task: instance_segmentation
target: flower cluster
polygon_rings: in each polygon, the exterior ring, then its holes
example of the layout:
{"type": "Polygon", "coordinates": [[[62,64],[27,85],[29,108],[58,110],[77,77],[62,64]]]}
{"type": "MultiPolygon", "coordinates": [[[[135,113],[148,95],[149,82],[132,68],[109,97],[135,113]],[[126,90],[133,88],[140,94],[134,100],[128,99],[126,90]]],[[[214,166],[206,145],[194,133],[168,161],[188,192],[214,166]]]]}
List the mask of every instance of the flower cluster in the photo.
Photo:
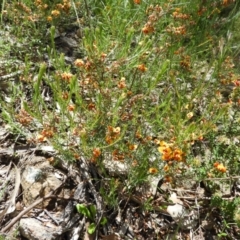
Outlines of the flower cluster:
{"type": "Polygon", "coordinates": [[[101,156],[102,152],[101,152],[100,148],[94,148],[92,154],[91,162],[94,163],[96,163],[97,159],[101,156]]]}
{"type": "Polygon", "coordinates": [[[119,89],[123,89],[127,87],[126,82],[126,80],[123,76],[118,83],[117,84],[117,85],[119,89]]]}
{"type": "Polygon", "coordinates": [[[172,26],[168,26],[166,30],[167,32],[172,34],[175,35],[186,35],[187,30],[185,25],[183,25],[181,26],[176,27],[172,26]]]}
{"type": "Polygon", "coordinates": [[[94,64],[90,61],[86,59],[86,61],[84,61],[81,59],[76,59],[74,63],[75,66],[79,68],[83,68],[88,71],[92,69],[93,65],[94,64]]]}
{"type": "Polygon", "coordinates": [[[52,128],[54,127],[49,126],[45,126],[45,127],[37,137],[37,141],[40,142],[44,142],[48,139],[46,138],[52,138],[54,134],[55,131],[56,133],[56,129],[52,128]]]}
{"type": "Polygon", "coordinates": [[[109,126],[107,127],[107,131],[106,135],[105,140],[107,143],[107,144],[111,144],[112,143],[119,138],[121,131],[120,127],[117,127],[115,128],[111,126],[109,126]]]}
{"type": "Polygon", "coordinates": [[[61,96],[63,100],[68,100],[69,98],[69,93],[67,91],[63,91],[61,96]]]}
{"type": "Polygon", "coordinates": [[[175,161],[180,162],[186,160],[184,159],[185,155],[184,152],[180,149],[179,148],[175,148],[171,145],[173,144],[169,144],[164,141],[160,141],[160,147],[159,145],[158,150],[161,154],[162,160],[167,161],[175,161]]]}
{"type": "Polygon", "coordinates": [[[125,157],[126,156],[117,149],[115,149],[112,153],[113,160],[118,161],[124,161],[125,157]]]}
{"type": "Polygon", "coordinates": [[[181,14],[181,9],[180,8],[176,8],[174,12],[173,11],[172,15],[174,18],[175,19],[180,19],[185,20],[190,18],[190,15],[182,13],[181,14]]]}
{"type": "Polygon", "coordinates": [[[220,172],[224,173],[228,170],[227,169],[222,163],[217,162],[216,161],[213,165],[216,170],[220,172]]]}
{"type": "Polygon", "coordinates": [[[73,74],[68,72],[64,72],[60,74],[62,80],[68,82],[69,84],[72,78],[73,78],[73,74]]]}
{"type": "Polygon", "coordinates": [[[16,2],[16,7],[22,11],[28,14],[31,14],[31,9],[24,4],[25,3],[18,2],[17,4],[16,2]]]}
{"type": "Polygon", "coordinates": [[[58,10],[53,10],[52,12],[51,10],[51,15],[56,18],[59,16],[60,16],[60,11],[58,10]]]}
{"type": "Polygon", "coordinates": [[[153,33],[155,29],[154,27],[156,23],[161,17],[163,14],[163,10],[159,5],[153,6],[151,5],[147,10],[148,20],[147,22],[142,29],[142,31],[144,34],[148,34],[153,33]]]}
{"type": "MultiPolygon", "coordinates": [[[[69,0],[63,0],[62,3],[55,4],[53,9],[51,10],[50,15],[47,16],[47,21],[51,22],[54,19],[52,18],[57,18],[62,15],[60,14],[63,12],[67,14],[69,13],[71,6],[71,4],[69,0]]],[[[48,4],[43,0],[35,0],[34,5],[40,10],[45,11],[49,11],[51,6],[48,4]]]]}
{"type": "Polygon", "coordinates": [[[81,59],[76,59],[74,63],[75,66],[80,68],[85,66],[85,62],[81,59]]]}
{"type": "Polygon", "coordinates": [[[175,8],[171,15],[174,20],[174,22],[171,22],[166,28],[166,32],[170,33],[171,35],[178,36],[186,36],[188,27],[196,24],[197,23],[193,21],[191,15],[184,13],[183,13],[181,8],[175,8]]]}
{"type": "Polygon", "coordinates": [[[134,151],[139,147],[137,146],[139,145],[135,144],[128,143],[128,148],[130,151],[134,151]]]}
{"type": "Polygon", "coordinates": [[[56,4],[56,7],[57,9],[66,13],[69,13],[70,7],[71,9],[71,4],[69,0],[63,0],[63,2],[58,4],[56,4]]]}
{"type": "Polygon", "coordinates": [[[41,1],[43,0],[35,0],[34,4],[36,4],[34,5],[38,7],[37,8],[41,10],[45,10],[48,9],[49,5],[43,2],[41,1]]]}
{"type": "Polygon", "coordinates": [[[23,126],[27,126],[28,125],[32,122],[33,118],[23,109],[22,108],[16,116],[17,121],[23,125],[23,126]]]}
{"type": "Polygon", "coordinates": [[[182,56],[182,60],[180,61],[180,65],[183,69],[190,70],[191,64],[191,60],[189,55],[184,55],[186,56],[182,56]]]}

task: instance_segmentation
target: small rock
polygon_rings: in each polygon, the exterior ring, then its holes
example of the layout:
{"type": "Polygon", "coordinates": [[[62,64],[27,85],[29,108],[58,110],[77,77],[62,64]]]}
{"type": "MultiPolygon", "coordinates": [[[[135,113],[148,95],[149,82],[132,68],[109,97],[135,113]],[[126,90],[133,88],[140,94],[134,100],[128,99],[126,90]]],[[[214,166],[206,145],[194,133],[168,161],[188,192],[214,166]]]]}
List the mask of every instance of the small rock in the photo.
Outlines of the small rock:
{"type": "Polygon", "coordinates": [[[174,219],[181,217],[184,215],[184,210],[183,206],[179,204],[174,204],[176,205],[171,205],[167,207],[167,211],[171,216],[174,219]]]}
{"type": "Polygon", "coordinates": [[[176,194],[174,193],[172,193],[170,199],[176,205],[171,205],[167,207],[167,211],[175,221],[181,229],[185,229],[183,230],[189,229],[193,229],[196,225],[198,221],[198,217],[197,213],[193,212],[194,211],[190,212],[182,205],[182,201],[179,199],[178,199],[176,194]]]}
{"type": "MultiPolygon", "coordinates": [[[[55,170],[45,158],[41,157],[34,157],[31,162],[32,163],[26,163],[24,164],[29,164],[29,167],[24,170],[21,177],[21,183],[23,191],[23,201],[26,207],[27,206],[31,204],[38,198],[45,196],[50,192],[55,189],[60,185],[62,181],[55,175],[55,170]]],[[[43,205],[41,203],[41,208],[44,204],[45,208],[48,204],[50,200],[46,200],[43,205]]]]}
{"type": "Polygon", "coordinates": [[[55,240],[61,231],[56,227],[57,228],[49,228],[42,226],[41,222],[33,218],[24,218],[20,220],[20,223],[19,230],[22,236],[23,236],[29,240],[55,240]]]}
{"type": "Polygon", "coordinates": [[[123,236],[125,235],[129,227],[130,226],[126,223],[124,223],[121,227],[119,234],[123,236]]]}

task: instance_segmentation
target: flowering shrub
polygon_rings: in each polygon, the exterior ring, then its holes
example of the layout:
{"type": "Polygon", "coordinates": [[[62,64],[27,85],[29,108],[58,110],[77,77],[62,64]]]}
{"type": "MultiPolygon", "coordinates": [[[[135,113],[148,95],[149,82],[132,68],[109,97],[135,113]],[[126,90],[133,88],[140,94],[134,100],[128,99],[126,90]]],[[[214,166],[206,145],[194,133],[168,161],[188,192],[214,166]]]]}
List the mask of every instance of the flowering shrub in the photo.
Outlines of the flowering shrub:
{"type": "Polygon", "coordinates": [[[14,29],[15,34],[26,42],[33,37],[36,41],[31,43],[33,53],[27,49],[24,68],[19,77],[21,81],[14,86],[15,95],[3,108],[5,120],[10,121],[9,115],[14,117],[16,129],[26,130],[33,129],[38,133],[30,137],[39,143],[50,142],[58,149],[65,147],[61,154],[67,154],[69,160],[74,162],[83,156],[98,167],[102,167],[106,154],[112,161],[127,164],[129,173],[126,177],[129,185],[134,187],[146,181],[149,175],[163,176],[166,183],[172,183],[181,179],[188,179],[189,173],[198,181],[211,177],[211,179],[238,175],[239,168],[239,137],[240,75],[238,62],[234,53],[238,47],[233,40],[234,32],[229,24],[234,18],[228,19],[221,16],[232,6],[236,6],[230,14],[235,14],[238,6],[233,0],[199,1],[163,1],[158,4],[151,4],[146,1],[80,1],[58,0],[60,1],[36,0],[30,4],[22,2],[9,3],[3,16],[13,21],[18,28],[14,29]],[[69,31],[79,40],[79,55],[75,56],[72,65],[55,44],[57,31],[61,37],[68,37],[69,31]],[[34,69],[29,67],[37,59],[40,63],[38,68],[34,69]],[[66,31],[65,24],[70,22],[76,24],[66,31]],[[227,141],[219,141],[221,135],[226,135],[227,141]],[[21,99],[16,95],[17,91],[21,92],[21,99]],[[79,28],[80,38],[74,28],[79,28]],[[16,104],[20,110],[15,114],[16,104]],[[41,47],[35,47],[38,40],[41,47]],[[47,63],[41,63],[47,57],[47,63]],[[23,89],[29,89],[26,95],[23,89]],[[211,156],[206,154],[211,151],[211,156]]]}

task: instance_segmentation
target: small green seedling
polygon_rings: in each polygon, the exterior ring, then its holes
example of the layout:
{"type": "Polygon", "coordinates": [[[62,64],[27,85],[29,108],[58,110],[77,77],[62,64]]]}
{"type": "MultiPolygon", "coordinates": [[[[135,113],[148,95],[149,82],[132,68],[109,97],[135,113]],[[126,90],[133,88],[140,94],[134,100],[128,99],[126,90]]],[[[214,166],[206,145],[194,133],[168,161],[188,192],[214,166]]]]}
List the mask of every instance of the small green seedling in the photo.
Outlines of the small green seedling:
{"type": "MultiPolygon", "coordinates": [[[[97,212],[96,211],[96,207],[93,205],[88,206],[88,207],[83,204],[77,204],[76,206],[78,213],[82,214],[83,215],[91,221],[91,223],[88,228],[88,232],[89,234],[93,234],[94,233],[96,229],[95,218],[97,212]]],[[[107,223],[107,219],[104,217],[103,217],[100,222],[101,225],[105,225],[107,223]]]]}

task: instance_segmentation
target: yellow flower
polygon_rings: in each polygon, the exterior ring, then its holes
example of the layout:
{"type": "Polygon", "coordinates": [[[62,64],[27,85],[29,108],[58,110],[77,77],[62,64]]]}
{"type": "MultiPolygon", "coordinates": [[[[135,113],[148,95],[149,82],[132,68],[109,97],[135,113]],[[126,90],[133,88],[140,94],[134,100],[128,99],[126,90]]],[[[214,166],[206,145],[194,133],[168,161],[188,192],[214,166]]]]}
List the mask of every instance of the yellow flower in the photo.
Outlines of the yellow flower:
{"type": "Polygon", "coordinates": [[[115,127],[117,128],[113,128],[112,132],[118,134],[120,133],[121,129],[120,127],[115,127]]]}
{"type": "Polygon", "coordinates": [[[166,147],[161,147],[163,146],[159,147],[158,146],[158,151],[162,154],[164,154],[166,147]]]}
{"type": "Polygon", "coordinates": [[[160,141],[160,146],[163,147],[168,147],[170,145],[164,141],[160,141]]]}
{"type": "Polygon", "coordinates": [[[48,22],[51,22],[52,21],[52,17],[50,16],[48,16],[47,19],[48,22]]]}
{"type": "Polygon", "coordinates": [[[133,151],[137,149],[138,145],[136,144],[129,144],[129,148],[128,146],[129,150],[133,151]]]}
{"type": "Polygon", "coordinates": [[[214,166],[216,169],[217,170],[223,173],[224,173],[228,170],[227,169],[222,163],[215,162],[217,163],[214,163],[214,166]]]}
{"type": "Polygon", "coordinates": [[[148,172],[151,174],[155,174],[159,171],[155,168],[149,168],[148,172]]]}
{"type": "Polygon", "coordinates": [[[53,10],[51,13],[52,16],[57,17],[60,15],[60,11],[56,10],[53,10]]]}
{"type": "Polygon", "coordinates": [[[187,115],[187,118],[190,119],[193,117],[193,112],[189,112],[187,115]]]}
{"type": "Polygon", "coordinates": [[[167,160],[171,160],[172,156],[172,150],[169,145],[170,144],[168,144],[164,141],[160,141],[160,147],[158,147],[158,151],[162,154],[162,160],[169,161],[167,160]]]}
{"type": "Polygon", "coordinates": [[[43,9],[47,9],[48,7],[47,3],[46,5],[45,3],[42,7],[43,9]]]}
{"type": "Polygon", "coordinates": [[[168,161],[172,159],[172,152],[171,148],[166,148],[163,153],[162,158],[162,160],[168,161]]]}
{"type": "Polygon", "coordinates": [[[64,5],[62,4],[56,4],[56,8],[60,10],[62,10],[64,7],[64,5]]]}
{"type": "Polygon", "coordinates": [[[78,67],[83,67],[85,64],[83,60],[81,59],[76,59],[74,63],[75,66],[78,67]]]}
{"type": "Polygon", "coordinates": [[[46,137],[41,134],[40,133],[37,137],[37,141],[40,142],[44,142],[48,139],[46,137]]]}
{"type": "Polygon", "coordinates": [[[177,161],[182,161],[183,160],[183,156],[184,154],[180,149],[176,149],[175,151],[174,149],[173,155],[173,159],[177,161]]]}
{"type": "Polygon", "coordinates": [[[158,150],[161,154],[168,155],[172,153],[172,149],[169,147],[159,147],[158,150]]]}
{"type": "Polygon", "coordinates": [[[169,171],[169,166],[170,165],[166,164],[163,169],[164,169],[165,172],[169,171]]]}
{"type": "Polygon", "coordinates": [[[219,164],[217,168],[218,171],[225,173],[227,169],[226,166],[225,168],[223,164],[219,164]]]}
{"type": "Polygon", "coordinates": [[[173,160],[178,161],[182,161],[184,156],[184,154],[181,149],[176,148],[175,150],[172,146],[172,144],[169,144],[164,141],[160,141],[159,145],[161,146],[157,148],[159,149],[158,150],[161,154],[162,160],[168,161],[173,160]]]}

